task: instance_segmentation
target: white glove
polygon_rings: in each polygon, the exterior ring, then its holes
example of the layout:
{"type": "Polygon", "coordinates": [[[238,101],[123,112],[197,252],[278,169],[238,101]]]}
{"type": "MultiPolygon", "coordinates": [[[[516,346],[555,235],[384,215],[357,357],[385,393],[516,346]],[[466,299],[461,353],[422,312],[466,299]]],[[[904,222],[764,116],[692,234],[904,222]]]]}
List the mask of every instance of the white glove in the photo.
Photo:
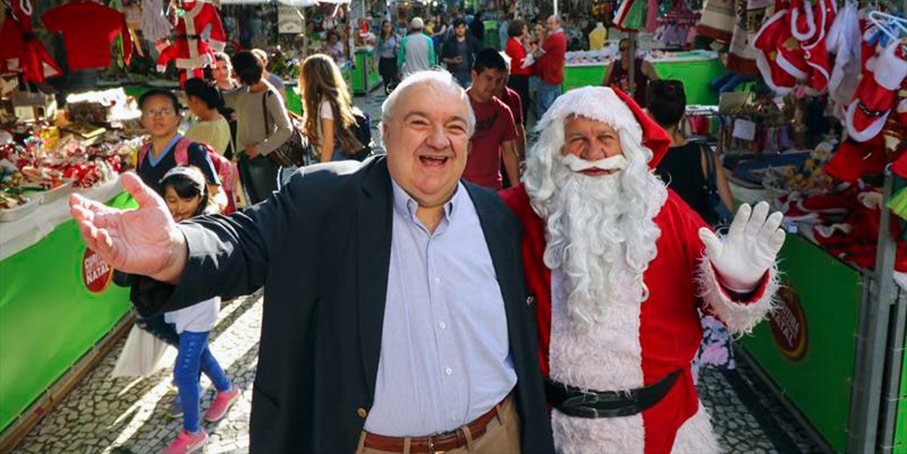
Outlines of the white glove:
{"type": "Polygon", "coordinates": [[[727,236],[722,241],[708,228],[699,229],[699,236],[705,246],[707,254],[726,288],[737,293],[748,293],[754,290],[762,277],[775,262],[776,257],[784,242],[785,232],[780,227],[783,217],[780,211],[768,216],[769,206],[764,200],[753,209],[747,204],[743,204],[739,209],[731,225],[727,236]]]}

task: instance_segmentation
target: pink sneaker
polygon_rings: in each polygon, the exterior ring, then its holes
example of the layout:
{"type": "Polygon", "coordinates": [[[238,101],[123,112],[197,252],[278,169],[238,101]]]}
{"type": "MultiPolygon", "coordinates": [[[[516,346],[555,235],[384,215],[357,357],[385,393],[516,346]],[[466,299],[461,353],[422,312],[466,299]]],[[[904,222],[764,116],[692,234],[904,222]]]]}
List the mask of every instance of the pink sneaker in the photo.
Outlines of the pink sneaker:
{"type": "Polygon", "coordinates": [[[234,386],[230,391],[222,392],[217,392],[214,400],[210,407],[205,414],[204,419],[209,422],[214,422],[218,421],[224,417],[229,409],[235,402],[238,398],[240,394],[240,390],[234,386]]]}
{"type": "Polygon", "coordinates": [[[161,452],[164,454],[185,454],[194,452],[203,448],[208,439],[208,436],[204,429],[200,429],[198,434],[194,435],[191,433],[184,430],[181,430],[174,441],[166,449],[161,452]]]}

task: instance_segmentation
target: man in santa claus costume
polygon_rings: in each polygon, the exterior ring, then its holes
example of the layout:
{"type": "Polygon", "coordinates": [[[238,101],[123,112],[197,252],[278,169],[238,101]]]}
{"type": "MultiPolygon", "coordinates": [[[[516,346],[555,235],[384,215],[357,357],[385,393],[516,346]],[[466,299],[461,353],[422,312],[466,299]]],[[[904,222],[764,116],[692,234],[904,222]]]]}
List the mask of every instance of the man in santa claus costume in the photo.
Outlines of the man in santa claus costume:
{"type": "Polygon", "coordinates": [[[522,247],[527,282],[537,304],[541,365],[545,376],[556,448],[559,452],[702,453],[719,451],[707,414],[698,399],[689,365],[702,340],[698,309],[716,316],[734,333],[748,333],[772,307],[778,284],[775,258],[784,241],[781,212],[770,215],[767,203],[741,206],[726,236],[721,238],[651,171],[668,149],[670,137],[625,94],[606,87],[584,87],[561,95],[539,122],[540,138],[529,154],[522,186],[502,192],[502,197],[519,217],[525,228],[522,247]]]}

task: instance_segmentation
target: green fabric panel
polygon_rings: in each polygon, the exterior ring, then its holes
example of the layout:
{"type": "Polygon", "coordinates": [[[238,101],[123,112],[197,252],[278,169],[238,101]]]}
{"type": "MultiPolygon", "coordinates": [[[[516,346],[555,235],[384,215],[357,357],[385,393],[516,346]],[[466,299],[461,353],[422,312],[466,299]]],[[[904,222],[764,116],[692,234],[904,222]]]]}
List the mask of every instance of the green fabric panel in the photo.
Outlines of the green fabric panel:
{"type": "MultiPolygon", "coordinates": [[[[112,283],[100,294],[91,294],[84,285],[82,274],[82,261],[85,249],[75,222],[71,220],[60,225],[40,242],[0,262],[0,274],[3,284],[0,293],[0,403],[0,431],[8,426],[118,323],[130,308],[128,289],[118,287],[112,283]]],[[[136,205],[126,193],[111,200],[109,204],[116,207],[130,207],[136,205]]]]}
{"type": "Polygon", "coordinates": [[[845,452],[847,445],[847,425],[850,412],[851,382],[854,374],[855,358],[855,341],[862,295],[862,277],[857,271],[832,257],[815,245],[797,235],[789,235],[779,256],[779,262],[785,286],[795,291],[806,320],[806,343],[804,355],[795,361],[782,353],[769,322],[764,322],[757,326],[752,335],[743,337],[742,344],[768,375],[836,451],[845,452]]]}

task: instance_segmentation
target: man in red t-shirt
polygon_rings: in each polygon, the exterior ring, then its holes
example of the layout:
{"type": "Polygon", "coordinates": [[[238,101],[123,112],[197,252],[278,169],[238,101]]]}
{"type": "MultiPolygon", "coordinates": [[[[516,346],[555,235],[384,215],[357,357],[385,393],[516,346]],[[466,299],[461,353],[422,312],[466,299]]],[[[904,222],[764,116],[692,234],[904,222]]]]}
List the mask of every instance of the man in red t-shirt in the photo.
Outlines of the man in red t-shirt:
{"type": "Polygon", "coordinates": [[[498,52],[487,47],[476,55],[471,74],[473,84],[467,91],[476,119],[475,130],[470,141],[469,155],[463,178],[471,182],[497,190],[502,189],[501,163],[502,159],[512,186],[519,185],[519,161],[516,150],[515,142],[517,135],[514,118],[510,108],[495,96],[507,73],[506,64],[498,52]]]}
{"type": "Polygon", "coordinates": [[[561,26],[561,21],[558,16],[552,15],[546,20],[548,33],[540,48],[533,51],[537,58],[535,65],[536,73],[542,77],[538,89],[538,114],[540,118],[561,94],[567,44],[566,37],[561,26]]]}

